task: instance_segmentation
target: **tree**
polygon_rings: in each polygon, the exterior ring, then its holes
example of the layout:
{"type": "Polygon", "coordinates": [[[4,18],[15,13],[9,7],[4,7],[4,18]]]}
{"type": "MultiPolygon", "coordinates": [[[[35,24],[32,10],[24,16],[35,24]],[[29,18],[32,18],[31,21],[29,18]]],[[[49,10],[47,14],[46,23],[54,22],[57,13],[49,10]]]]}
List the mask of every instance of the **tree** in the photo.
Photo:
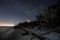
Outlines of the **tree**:
{"type": "Polygon", "coordinates": [[[60,24],[60,5],[53,5],[51,6],[46,9],[42,9],[42,13],[41,11],[36,17],[38,21],[40,24],[41,28],[43,28],[47,30],[52,29],[59,28],[60,24]]]}
{"type": "MultiPolygon", "coordinates": [[[[23,35],[23,36],[31,34],[33,37],[32,36],[31,40],[36,37],[37,38],[41,40],[44,40],[48,38],[43,37],[40,35],[38,35],[33,32],[31,32],[28,30],[27,29],[31,29],[33,28],[33,29],[38,26],[39,26],[38,21],[32,21],[34,22],[31,22],[27,23],[29,22],[20,23],[13,28],[18,29],[19,29],[25,32],[21,34],[23,35]],[[26,28],[27,28],[26,30],[25,28],[26,28]]],[[[32,30],[32,31],[33,31],[34,30],[32,30]]],[[[43,35],[43,34],[42,33],[42,35],[43,35]]]]}
{"type": "MultiPolygon", "coordinates": [[[[14,28],[17,28],[26,32],[25,33],[22,33],[22,35],[26,36],[25,35],[29,35],[31,33],[31,35],[33,35],[34,37],[31,38],[31,40],[35,37],[38,38],[39,40],[45,40],[46,38],[45,37],[42,37],[42,36],[51,33],[51,32],[60,32],[60,5],[56,4],[56,5],[53,5],[49,7],[47,9],[41,9],[41,11],[39,12],[39,14],[36,16],[37,20],[32,22],[30,22],[28,23],[28,22],[20,23],[15,26],[14,28]],[[28,28],[29,29],[30,26],[32,30],[32,28],[38,27],[37,29],[37,31],[38,29],[41,29],[47,32],[43,34],[40,35],[38,35],[32,32],[29,32],[29,30],[27,30],[25,28],[28,28]],[[39,26],[39,27],[38,26],[39,26]]],[[[48,40],[49,40],[49,39],[48,40]]]]}

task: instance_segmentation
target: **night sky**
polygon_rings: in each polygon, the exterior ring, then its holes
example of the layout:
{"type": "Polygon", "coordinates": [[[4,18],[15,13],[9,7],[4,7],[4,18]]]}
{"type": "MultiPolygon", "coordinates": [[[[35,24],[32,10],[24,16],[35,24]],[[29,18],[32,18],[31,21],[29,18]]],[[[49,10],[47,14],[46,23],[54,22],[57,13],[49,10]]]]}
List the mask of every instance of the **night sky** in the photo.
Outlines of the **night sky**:
{"type": "Polygon", "coordinates": [[[53,0],[0,0],[0,26],[3,25],[7,25],[8,24],[10,25],[17,24],[18,22],[22,22],[28,20],[35,20],[36,18],[35,17],[38,13],[38,9],[45,8],[46,8],[51,5],[55,3],[57,3],[53,0]]]}

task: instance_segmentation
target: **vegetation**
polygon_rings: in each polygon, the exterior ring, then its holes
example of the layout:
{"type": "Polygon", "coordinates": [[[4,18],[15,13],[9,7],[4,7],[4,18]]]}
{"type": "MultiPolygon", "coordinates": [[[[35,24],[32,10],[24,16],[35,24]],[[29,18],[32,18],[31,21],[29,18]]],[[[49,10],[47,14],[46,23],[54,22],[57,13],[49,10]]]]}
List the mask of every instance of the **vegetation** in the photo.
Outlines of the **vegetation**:
{"type": "Polygon", "coordinates": [[[40,24],[43,28],[52,29],[57,28],[55,27],[60,26],[59,22],[60,23],[59,19],[60,20],[59,16],[60,18],[60,11],[59,13],[60,9],[60,5],[54,5],[50,7],[47,8],[49,9],[42,9],[42,12],[38,13],[40,14],[36,16],[37,20],[41,23],[40,24]]]}
{"type": "Polygon", "coordinates": [[[28,29],[33,28],[37,26],[38,26],[38,22],[37,21],[34,21],[30,22],[18,23],[19,24],[14,27],[17,28],[30,28],[28,29]]]}
{"type": "MultiPolygon", "coordinates": [[[[30,32],[27,30],[23,28],[29,28],[27,29],[32,28],[39,27],[36,29],[41,29],[47,32],[43,34],[38,36],[37,34],[33,33],[30,34],[40,39],[41,40],[45,40],[47,38],[42,37],[43,35],[53,32],[58,32],[59,34],[60,30],[60,5],[58,4],[54,5],[51,6],[46,9],[41,9],[41,10],[37,16],[36,17],[37,20],[32,22],[28,22],[20,23],[13,28],[20,28],[18,29],[22,30],[26,32],[21,35],[29,35],[30,32]]],[[[31,39],[32,40],[34,37],[31,38],[31,39]]],[[[48,40],[49,40],[49,39],[48,38],[48,40]]]]}

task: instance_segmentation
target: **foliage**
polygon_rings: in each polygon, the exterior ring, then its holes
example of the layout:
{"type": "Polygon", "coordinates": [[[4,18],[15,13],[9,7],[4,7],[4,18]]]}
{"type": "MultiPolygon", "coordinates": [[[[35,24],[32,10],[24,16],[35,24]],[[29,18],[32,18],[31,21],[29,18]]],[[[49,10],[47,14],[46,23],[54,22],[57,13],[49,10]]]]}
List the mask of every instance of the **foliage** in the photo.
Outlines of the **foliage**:
{"type": "Polygon", "coordinates": [[[49,7],[46,9],[42,9],[42,13],[41,11],[36,17],[38,21],[39,21],[41,26],[44,28],[49,29],[53,29],[57,27],[58,26],[60,26],[60,20],[59,22],[60,18],[60,5],[54,5],[50,7],[49,7]]]}
{"type": "MultiPolygon", "coordinates": [[[[29,31],[23,28],[28,28],[29,29],[31,26],[31,29],[36,27],[39,26],[37,29],[41,29],[41,28],[45,30],[47,30],[47,32],[41,35],[38,35],[34,33],[31,33],[31,34],[31,35],[35,36],[35,37],[40,39],[41,40],[45,40],[47,38],[41,37],[44,35],[50,33],[54,31],[56,31],[60,30],[60,5],[53,5],[51,6],[46,9],[41,9],[41,10],[37,16],[36,15],[37,20],[32,22],[28,22],[20,23],[13,28],[20,28],[18,29],[22,30],[26,32],[21,34],[24,35],[29,35],[30,33],[29,31]]],[[[31,38],[31,39],[32,40],[34,37],[31,38]]],[[[49,40],[49,39],[48,38],[48,40],[49,40]]]]}

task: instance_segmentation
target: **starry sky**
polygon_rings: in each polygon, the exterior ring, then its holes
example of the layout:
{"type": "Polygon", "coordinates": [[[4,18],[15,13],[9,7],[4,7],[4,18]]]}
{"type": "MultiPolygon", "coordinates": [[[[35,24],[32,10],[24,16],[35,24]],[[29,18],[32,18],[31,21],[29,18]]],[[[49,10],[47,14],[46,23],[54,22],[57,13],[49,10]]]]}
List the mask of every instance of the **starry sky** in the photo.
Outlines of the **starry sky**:
{"type": "Polygon", "coordinates": [[[46,8],[51,5],[57,2],[54,1],[56,0],[0,0],[0,25],[4,25],[7,24],[5,25],[10,24],[11,25],[12,23],[12,25],[17,23],[26,21],[27,20],[32,20],[30,21],[37,19],[35,17],[38,13],[38,9],[45,8],[46,8]]]}

